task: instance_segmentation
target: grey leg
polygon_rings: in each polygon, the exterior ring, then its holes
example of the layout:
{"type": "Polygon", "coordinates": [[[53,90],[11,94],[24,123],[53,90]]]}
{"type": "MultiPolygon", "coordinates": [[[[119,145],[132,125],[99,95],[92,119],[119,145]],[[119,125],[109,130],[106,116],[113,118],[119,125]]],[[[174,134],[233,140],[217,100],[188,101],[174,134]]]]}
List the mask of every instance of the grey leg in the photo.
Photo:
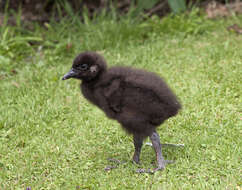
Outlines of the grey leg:
{"type": "MultiPolygon", "coordinates": [[[[133,157],[133,161],[138,164],[139,164],[140,158],[140,154],[143,143],[143,140],[144,138],[138,135],[134,135],[133,137],[133,141],[135,149],[135,151],[133,157]]],[[[111,158],[107,159],[112,162],[117,164],[118,165],[123,163],[125,162],[122,162],[116,159],[111,158]]],[[[105,169],[105,171],[108,171],[112,169],[117,168],[117,166],[108,165],[105,169]]]]}
{"type": "Polygon", "coordinates": [[[143,138],[137,135],[135,135],[134,134],[133,139],[135,150],[133,157],[133,161],[138,164],[139,164],[140,158],[140,154],[143,143],[143,138]]]}
{"type": "Polygon", "coordinates": [[[165,168],[166,162],[164,159],[164,157],[162,155],[161,149],[160,138],[157,132],[155,131],[150,135],[150,139],[151,141],[156,154],[158,168],[154,170],[163,170],[165,168]]]}
{"type": "Polygon", "coordinates": [[[160,142],[160,138],[157,132],[155,131],[149,136],[156,154],[157,162],[158,167],[156,168],[152,171],[149,169],[148,170],[142,169],[137,170],[138,173],[153,173],[159,170],[163,170],[165,168],[166,164],[171,163],[173,163],[173,161],[165,160],[163,156],[162,157],[162,153],[161,150],[162,146],[160,142]]]}

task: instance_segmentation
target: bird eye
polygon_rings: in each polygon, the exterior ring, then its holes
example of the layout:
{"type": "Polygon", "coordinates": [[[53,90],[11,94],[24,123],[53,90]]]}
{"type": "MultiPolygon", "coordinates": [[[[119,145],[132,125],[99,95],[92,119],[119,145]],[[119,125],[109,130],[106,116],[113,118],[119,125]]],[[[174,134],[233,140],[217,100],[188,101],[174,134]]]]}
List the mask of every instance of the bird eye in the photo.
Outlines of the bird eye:
{"type": "Polygon", "coordinates": [[[85,62],[84,64],[82,64],[78,67],[82,70],[86,70],[88,67],[88,66],[85,62]]]}

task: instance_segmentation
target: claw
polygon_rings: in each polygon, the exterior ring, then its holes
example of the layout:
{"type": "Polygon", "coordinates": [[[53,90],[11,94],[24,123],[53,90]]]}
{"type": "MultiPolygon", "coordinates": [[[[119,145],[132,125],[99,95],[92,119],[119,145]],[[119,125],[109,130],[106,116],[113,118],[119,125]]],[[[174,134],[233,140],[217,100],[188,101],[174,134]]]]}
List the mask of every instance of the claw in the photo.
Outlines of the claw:
{"type": "Polygon", "coordinates": [[[185,147],[185,145],[183,144],[174,144],[168,143],[166,144],[162,144],[160,145],[164,147],[165,146],[166,146],[169,147],[167,146],[172,147],[185,147]]]}
{"type": "Polygon", "coordinates": [[[117,159],[112,158],[108,158],[107,160],[118,164],[121,164],[121,161],[117,159]]]}
{"type": "Polygon", "coordinates": [[[153,174],[153,171],[150,169],[137,169],[136,172],[139,173],[148,173],[153,174]]]}
{"type": "MultiPolygon", "coordinates": [[[[167,143],[165,144],[161,144],[162,147],[185,147],[185,145],[183,144],[177,144],[167,143]]],[[[148,142],[146,142],[145,145],[153,147],[151,146],[153,146],[152,143],[148,142]]]]}
{"type": "Polygon", "coordinates": [[[108,171],[112,169],[117,168],[117,166],[107,166],[107,167],[103,169],[106,171],[108,171]]]}
{"type": "Polygon", "coordinates": [[[136,172],[139,173],[146,173],[153,174],[158,171],[161,170],[161,171],[165,169],[166,168],[157,167],[159,168],[154,168],[153,170],[149,169],[137,169],[136,172]]]}
{"type": "MultiPolygon", "coordinates": [[[[112,158],[108,158],[107,160],[111,162],[116,163],[118,165],[125,163],[126,162],[121,162],[120,160],[112,158]]],[[[111,171],[109,170],[114,169],[118,167],[119,166],[115,166],[109,165],[105,168],[103,169],[106,171],[111,171]]]]}
{"type": "Polygon", "coordinates": [[[161,171],[165,169],[165,165],[174,163],[176,161],[170,160],[164,160],[164,166],[160,166],[156,168],[152,169],[154,170],[148,169],[137,169],[136,172],[139,173],[146,173],[153,174],[158,171],[160,170],[161,171]]]}

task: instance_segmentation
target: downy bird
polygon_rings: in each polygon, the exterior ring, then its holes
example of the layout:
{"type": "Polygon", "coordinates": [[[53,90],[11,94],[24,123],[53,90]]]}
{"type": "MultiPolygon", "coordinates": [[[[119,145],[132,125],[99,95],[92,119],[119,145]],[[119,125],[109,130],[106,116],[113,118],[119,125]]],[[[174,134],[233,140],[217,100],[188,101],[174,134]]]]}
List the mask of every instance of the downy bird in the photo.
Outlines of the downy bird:
{"type": "MultiPolygon", "coordinates": [[[[164,169],[166,164],[172,162],[165,159],[162,155],[160,138],[155,129],[159,126],[167,119],[176,115],[181,107],[181,105],[171,90],[164,81],[164,80],[154,73],[128,67],[115,66],[108,69],[106,62],[102,56],[97,53],[88,51],[81,53],[74,59],[72,67],[68,73],[64,75],[63,80],[73,78],[81,80],[82,82],[80,86],[82,94],[85,98],[105,112],[106,116],[112,119],[117,120],[126,131],[133,136],[133,141],[135,149],[133,157],[133,161],[136,163],[140,163],[140,154],[143,141],[146,137],[149,137],[156,153],[157,163],[157,167],[152,172],[164,169]]],[[[137,172],[147,172],[149,170],[141,169],[137,172]]]]}

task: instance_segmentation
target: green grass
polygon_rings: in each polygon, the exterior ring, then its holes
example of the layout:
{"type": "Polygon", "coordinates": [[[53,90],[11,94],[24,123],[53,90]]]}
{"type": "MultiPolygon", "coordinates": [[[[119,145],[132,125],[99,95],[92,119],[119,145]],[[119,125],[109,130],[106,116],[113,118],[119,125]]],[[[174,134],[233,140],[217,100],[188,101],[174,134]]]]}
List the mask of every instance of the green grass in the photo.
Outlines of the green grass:
{"type": "Polygon", "coordinates": [[[86,18],[83,24],[75,17],[71,19],[65,18],[59,23],[52,22],[44,27],[36,26],[31,30],[26,30],[19,26],[5,26],[1,28],[0,53],[0,183],[0,189],[25,189],[29,186],[33,189],[93,189],[150,189],[154,190],[165,189],[241,189],[241,116],[242,36],[225,30],[227,26],[236,23],[241,26],[241,16],[215,20],[211,21],[192,13],[192,15],[170,16],[160,21],[156,16],[144,22],[133,21],[128,17],[119,20],[104,16],[91,21],[86,18]],[[165,158],[177,160],[175,164],[167,166],[165,170],[152,175],[134,173],[138,167],[148,168],[155,168],[155,155],[151,147],[143,146],[141,157],[142,166],[138,166],[132,163],[132,155],[134,150],[131,137],[124,133],[117,122],[107,119],[103,113],[84,99],[79,90],[79,81],[73,80],[61,81],[61,77],[68,71],[75,56],[83,50],[94,50],[100,52],[107,60],[110,65],[123,65],[146,69],[155,72],[164,77],[180,99],[183,105],[183,109],[178,116],[170,119],[158,129],[162,143],[185,143],[185,149],[173,149],[165,148],[163,152],[165,158]],[[108,172],[104,171],[110,157],[127,162],[108,172]]]}

